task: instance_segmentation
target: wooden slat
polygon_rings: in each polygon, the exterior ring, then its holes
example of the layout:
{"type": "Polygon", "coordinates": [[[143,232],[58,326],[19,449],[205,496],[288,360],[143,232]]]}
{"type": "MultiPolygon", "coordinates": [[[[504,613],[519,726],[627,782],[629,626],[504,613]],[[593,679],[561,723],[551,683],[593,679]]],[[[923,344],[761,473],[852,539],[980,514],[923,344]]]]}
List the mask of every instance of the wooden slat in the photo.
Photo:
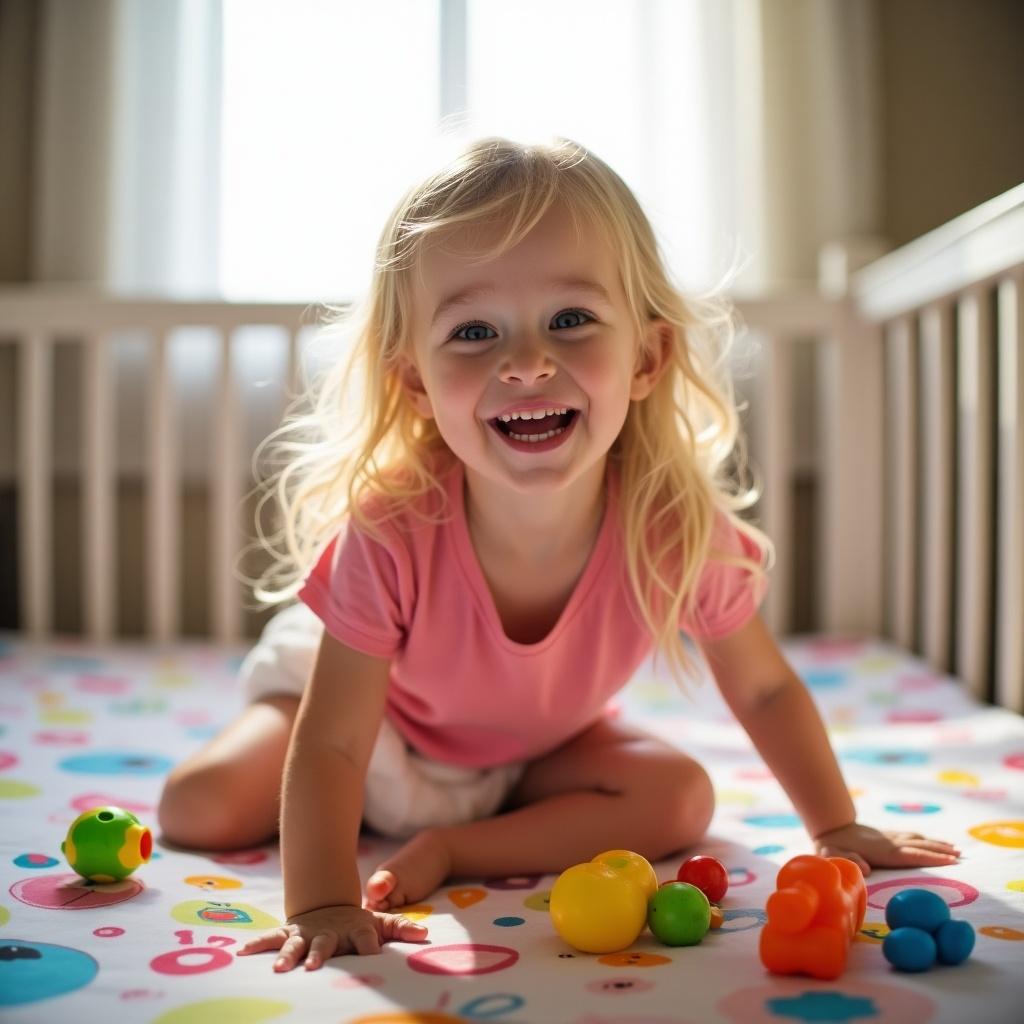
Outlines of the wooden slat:
{"type": "Polygon", "coordinates": [[[921,542],[921,592],[918,610],[922,653],[933,668],[945,672],[952,671],[951,639],[954,560],[954,447],[955,403],[953,314],[951,303],[941,302],[926,307],[920,318],[920,392],[921,438],[925,439],[920,454],[922,473],[920,514],[921,542]]]}
{"type": "Polygon", "coordinates": [[[915,602],[917,561],[916,540],[917,477],[916,470],[918,456],[916,432],[917,394],[914,323],[911,317],[900,317],[886,328],[886,413],[887,431],[886,452],[887,530],[885,535],[886,553],[886,606],[887,632],[899,645],[909,649],[914,648],[915,602]]]}
{"type": "Polygon", "coordinates": [[[150,380],[146,552],[148,629],[151,638],[163,643],[178,635],[180,617],[178,598],[179,588],[180,515],[178,485],[178,463],[179,453],[167,331],[158,331],[154,341],[150,380]]]}
{"type": "Polygon", "coordinates": [[[22,630],[34,639],[41,639],[50,631],[52,624],[52,499],[53,471],[52,403],[53,399],[52,368],[53,353],[51,336],[37,328],[22,335],[19,357],[19,483],[19,561],[22,630]]]}
{"type": "Polygon", "coordinates": [[[758,504],[760,525],[775,543],[777,559],[762,614],[772,631],[783,633],[791,629],[792,538],[793,439],[792,435],[793,341],[787,336],[770,336],[759,332],[756,340],[763,342],[759,372],[755,382],[753,449],[763,475],[763,494],[758,504]]]}
{"type": "Polygon", "coordinates": [[[998,420],[999,424],[998,445],[999,456],[997,502],[997,595],[995,651],[995,699],[1000,705],[1024,713],[1024,309],[1024,272],[1000,283],[998,292],[998,420]]]}
{"type": "Polygon", "coordinates": [[[239,528],[242,468],[239,420],[239,406],[234,376],[233,331],[225,331],[221,337],[221,361],[214,416],[216,431],[212,440],[211,520],[211,599],[213,635],[222,642],[231,643],[237,641],[241,634],[240,584],[235,575],[235,561],[238,554],[240,534],[239,528]]]}
{"type": "Polygon", "coordinates": [[[83,604],[87,636],[98,641],[109,641],[114,631],[116,562],[114,546],[114,454],[115,448],[114,413],[114,396],[109,357],[110,337],[98,332],[84,339],[84,360],[82,415],[83,445],[83,604]]]}
{"type": "Polygon", "coordinates": [[[883,346],[880,328],[857,326],[852,317],[820,343],[818,370],[820,442],[819,472],[820,514],[817,543],[817,590],[820,602],[820,627],[827,631],[851,631],[876,636],[882,631],[883,578],[882,543],[883,478],[882,469],[883,392],[883,346]]]}
{"type": "Polygon", "coordinates": [[[994,369],[994,345],[988,293],[975,288],[958,303],[958,423],[959,427],[957,552],[958,561],[956,657],[955,671],[979,699],[989,698],[989,668],[991,608],[990,590],[993,568],[992,502],[993,460],[991,395],[994,369]]]}

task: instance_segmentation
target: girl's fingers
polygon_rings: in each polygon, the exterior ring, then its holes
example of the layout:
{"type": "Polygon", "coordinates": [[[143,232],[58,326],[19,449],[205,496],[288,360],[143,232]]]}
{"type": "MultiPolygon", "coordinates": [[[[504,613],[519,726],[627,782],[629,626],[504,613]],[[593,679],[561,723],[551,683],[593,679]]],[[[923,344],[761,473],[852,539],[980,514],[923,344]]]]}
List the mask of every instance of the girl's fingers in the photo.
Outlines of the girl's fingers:
{"type": "Polygon", "coordinates": [[[334,932],[329,933],[318,933],[311,941],[305,964],[306,970],[314,970],[322,966],[323,962],[333,956],[339,945],[338,937],[334,932]]]}
{"type": "Polygon", "coordinates": [[[349,941],[358,955],[372,955],[380,952],[380,941],[376,929],[370,925],[363,925],[353,930],[349,935],[349,941]]]}
{"type": "Polygon", "coordinates": [[[235,955],[246,955],[274,949],[280,949],[286,941],[290,933],[284,929],[278,929],[273,931],[264,933],[248,941],[237,951],[235,955]]]}
{"type": "Polygon", "coordinates": [[[296,934],[290,936],[281,948],[281,954],[274,963],[274,971],[281,972],[291,970],[301,957],[306,948],[306,940],[300,935],[296,934]]]}
{"type": "Polygon", "coordinates": [[[906,860],[917,863],[947,863],[960,859],[954,854],[946,851],[929,849],[918,846],[902,846],[899,851],[906,860]]]}
{"type": "Polygon", "coordinates": [[[420,941],[426,936],[428,929],[424,925],[411,921],[402,915],[388,914],[381,914],[379,919],[381,926],[381,938],[385,941],[401,940],[408,941],[420,941]]]}

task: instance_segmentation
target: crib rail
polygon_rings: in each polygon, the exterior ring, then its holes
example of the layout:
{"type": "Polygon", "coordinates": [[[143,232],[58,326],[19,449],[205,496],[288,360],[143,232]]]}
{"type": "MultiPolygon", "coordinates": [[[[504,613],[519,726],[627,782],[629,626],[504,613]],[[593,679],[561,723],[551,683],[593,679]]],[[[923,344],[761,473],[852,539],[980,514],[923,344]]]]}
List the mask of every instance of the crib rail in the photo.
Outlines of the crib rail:
{"type": "Polygon", "coordinates": [[[243,327],[274,325],[285,330],[288,381],[297,382],[300,328],[314,316],[309,307],[294,304],[205,302],[129,299],[47,288],[0,290],[0,334],[18,341],[18,451],[19,591],[22,629],[33,638],[47,636],[53,626],[53,422],[55,403],[52,357],[56,338],[77,343],[83,351],[81,383],[82,600],[85,634],[102,642],[116,635],[115,470],[112,460],[114,433],[111,351],[115,331],[127,328],[145,328],[152,345],[147,391],[145,494],[146,547],[144,563],[147,634],[156,641],[168,641],[180,635],[181,554],[179,432],[168,355],[169,332],[187,326],[214,328],[221,354],[208,468],[210,515],[208,577],[211,636],[230,643],[241,636],[243,597],[235,566],[245,532],[238,510],[248,482],[251,451],[243,451],[239,441],[240,406],[234,370],[234,337],[243,327]]]}
{"type": "Polygon", "coordinates": [[[859,315],[884,344],[886,409],[884,535],[886,632],[902,646],[922,652],[929,662],[964,679],[976,695],[1024,712],[1024,328],[1020,312],[1024,283],[1024,188],[1023,184],[869,266],[856,276],[853,292],[859,315]]]}

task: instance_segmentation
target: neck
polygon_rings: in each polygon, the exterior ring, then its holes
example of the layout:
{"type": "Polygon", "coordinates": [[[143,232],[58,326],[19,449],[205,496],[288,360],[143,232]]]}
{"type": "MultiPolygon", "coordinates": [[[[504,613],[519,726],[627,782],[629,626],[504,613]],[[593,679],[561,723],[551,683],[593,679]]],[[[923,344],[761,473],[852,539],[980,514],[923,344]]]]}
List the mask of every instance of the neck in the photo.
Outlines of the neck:
{"type": "Polygon", "coordinates": [[[510,492],[475,474],[465,473],[465,502],[467,526],[478,552],[485,550],[495,558],[521,565],[543,566],[547,563],[573,557],[584,549],[587,553],[592,549],[602,522],[606,504],[605,465],[604,460],[566,488],[546,494],[510,492]]]}

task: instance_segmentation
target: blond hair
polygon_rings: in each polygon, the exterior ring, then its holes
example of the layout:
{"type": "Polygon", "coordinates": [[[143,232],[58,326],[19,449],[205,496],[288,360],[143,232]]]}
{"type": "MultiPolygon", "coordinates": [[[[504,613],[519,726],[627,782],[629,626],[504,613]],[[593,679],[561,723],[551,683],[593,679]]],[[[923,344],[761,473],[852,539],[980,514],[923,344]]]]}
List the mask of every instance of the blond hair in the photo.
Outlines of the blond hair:
{"type": "Polygon", "coordinates": [[[686,299],[668,278],[651,225],[629,188],[607,165],[583,147],[564,138],[538,145],[488,137],[469,144],[455,160],[409,191],[391,214],[378,241],[375,271],[365,301],[335,315],[328,336],[347,339],[349,355],[316,377],[303,400],[256,452],[270,461],[257,512],[257,537],[274,561],[256,583],[257,598],[270,604],[291,598],[322,551],[350,516],[365,531],[381,540],[380,521],[407,509],[424,518],[415,500],[433,490],[443,500],[442,474],[455,460],[433,421],[419,417],[398,379],[401,356],[413,357],[411,270],[427,241],[453,229],[485,223],[505,227],[494,256],[520,242],[555,202],[564,205],[578,225],[582,219],[601,227],[619,255],[621,278],[640,344],[636,366],[646,357],[644,323],[658,317],[670,324],[672,339],[666,368],[646,399],[631,402],[626,422],[608,454],[620,473],[619,512],[631,592],[657,653],[663,653],[678,681],[697,675],[678,628],[682,615],[696,616],[697,581],[708,558],[747,569],[750,587],[760,588],[775,557],[771,539],[736,513],[757,501],[758,488],[742,483],[747,458],[727,357],[737,331],[733,309],[720,292],[686,299]],[[718,511],[762,549],[762,563],[712,549],[712,539],[718,511]],[[269,536],[260,526],[268,501],[280,506],[279,527],[269,536]]]}

